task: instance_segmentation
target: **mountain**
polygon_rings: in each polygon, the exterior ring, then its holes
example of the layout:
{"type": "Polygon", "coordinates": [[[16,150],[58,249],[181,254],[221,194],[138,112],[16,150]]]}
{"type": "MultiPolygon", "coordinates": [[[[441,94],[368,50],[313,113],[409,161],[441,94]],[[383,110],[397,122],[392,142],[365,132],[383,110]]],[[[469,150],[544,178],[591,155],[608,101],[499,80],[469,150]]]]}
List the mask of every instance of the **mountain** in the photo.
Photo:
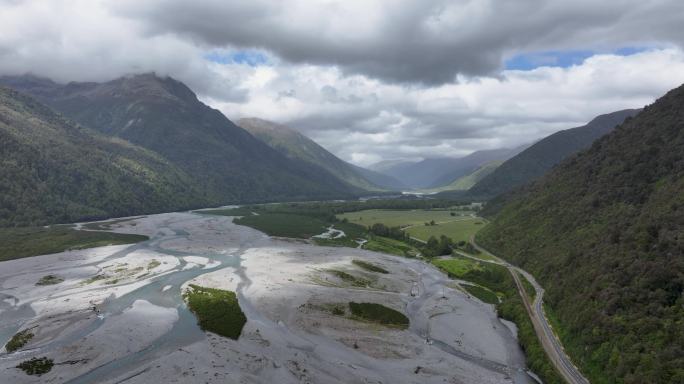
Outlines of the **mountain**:
{"type": "Polygon", "coordinates": [[[199,196],[199,192],[192,183],[189,175],[154,153],[116,138],[102,136],[86,128],[75,125],[36,100],[4,87],[0,87],[0,192],[0,227],[40,225],[58,222],[73,222],[78,220],[186,209],[206,204],[199,196]]]}
{"type": "Polygon", "coordinates": [[[554,166],[567,157],[578,151],[589,147],[595,140],[611,131],[615,126],[623,122],[627,117],[633,116],[640,111],[637,109],[629,109],[598,116],[584,126],[569,129],[557,132],[539,141],[505,162],[489,175],[485,177],[469,190],[468,195],[480,197],[492,197],[511,190],[539,178],[554,166]]]}
{"type": "Polygon", "coordinates": [[[559,325],[558,329],[566,349],[593,383],[672,383],[684,381],[684,227],[684,85],[672,91],[598,140],[589,148],[563,161],[545,176],[522,190],[500,197],[483,212],[494,219],[477,236],[479,242],[502,256],[532,272],[548,291],[545,300],[559,325]]]}
{"type": "Polygon", "coordinates": [[[524,150],[529,145],[525,144],[514,148],[504,148],[489,150],[477,151],[467,156],[457,159],[453,166],[445,171],[437,178],[433,181],[432,186],[437,187],[448,185],[463,177],[468,175],[485,165],[504,161],[524,150]]]}
{"type": "Polygon", "coordinates": [[[397,179],[407,186],[414,189],[428,189],[441,187],[447,185],[464,176],[468,175],[487,163],[505,160],[518,153],[522,148],[509,149],[509,148],[498,149],[478,151],[464,157],[458,158],[445,157],[437,158],[428,158],[418,162],[388,161],[375,164],[370,168],[397,179]]]}
{"type": "Polygon", "coordinates": [[[395,167],[402,165],[406,165],[415,163],[418,161],[407,161],[395,159],[396,160],[383,160],[376,163],[372,164],[367,167],[368,169],[373,171],[382,173],[387,171],[395,167]]]}
{"type": "Polygon", "coordinates": [[[84,126],[97,130],[104,134],[120,138],[155,152],[191,176],[194,184],[200,192],[197,197],[214,205],[254,201],[347,197],[363,191],[338,179],[323,168],[295,159],[287,158],[234,124],[218,111],[203,104],[187,86],[169,77],[159,77],[153,74],[145,74],[116,79],[105,83],[71,83],[63,85],[30,76],[1,78],[1,83],[31,95],[84,126]]]}
{"type": "Polygon", "coordinates": [[[325,169],[338,178],[351,185],[368,191],[378,191],[388,188],[396,188],[401,185],[398,181],[394,181],[387,177],[368,170],[363,170],[340,159],[312,140],[299,132],[286,126],[257,118],[242,118],[236,124],[279,152],[292,159],[298,159],[325,169]]]}
{"type": "Polygon", "coordinates": [[[481,180],[489,175],[495,171],[502,163],[502,161],[492,161],[481,166],[471,173],[461,177],[454,181],[450,184],[442,187],[439,189],[446,190],[456,190],[465,191],[471,188],[481,180]]]}
{"type": "Polygon", "coordinates": [[[386,190],[393,191],[401,191],[406,189],[406,186],[402,182],[397,179],[379,172],[374,171],[366,168],[350,164],[357,172],[367,180],[372,183],[386,190]]]}

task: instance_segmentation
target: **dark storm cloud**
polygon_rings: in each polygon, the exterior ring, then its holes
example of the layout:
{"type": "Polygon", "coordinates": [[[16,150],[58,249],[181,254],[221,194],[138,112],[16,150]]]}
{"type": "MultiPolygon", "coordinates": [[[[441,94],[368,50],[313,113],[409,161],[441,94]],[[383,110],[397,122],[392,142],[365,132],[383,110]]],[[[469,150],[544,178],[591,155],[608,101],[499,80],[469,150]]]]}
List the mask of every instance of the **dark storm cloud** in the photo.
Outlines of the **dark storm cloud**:
{"type": "Polygon", "coordinates": [[[445,0],[358,2],[251,1],[247,2],[214,0],[188,2],[183,0],[118,1],[114,8],[120,14],[141,21],[149,34],[177,34],[211,46],[228,46],[265,49],[289,62],[339,66],[346,73],[362,74],[387,81],[432,84],[452,82],[457,74],[472,75],[489,75],[499,69],[505,56],[515,52],[554,49],[591,48],[604,49],[622,45],[665,43],[681,44],[684,38],[680,32],[684,8],[684,1],[657,1],[616,0],[608,2],[580,0],[573,1],[521,0],[511,1],[445,0]]]}

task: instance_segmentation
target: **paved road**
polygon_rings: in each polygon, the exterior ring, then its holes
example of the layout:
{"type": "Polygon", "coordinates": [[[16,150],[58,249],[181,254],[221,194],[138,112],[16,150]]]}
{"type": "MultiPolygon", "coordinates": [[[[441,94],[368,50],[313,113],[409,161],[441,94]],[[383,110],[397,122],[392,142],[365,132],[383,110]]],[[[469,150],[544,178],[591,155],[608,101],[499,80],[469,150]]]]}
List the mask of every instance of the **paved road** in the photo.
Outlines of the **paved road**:
{"type": "Polygon", "coordinates": [[[489,262],[505,266],[511,273],[513,277],[524,304],[532,322],[536,333],[551,361],[567,382],[573,384],[589,384],[589,382],[572,362],[570,358],[565,352],[560,341],[553,332],[547,318],[544,313],[543,304],[543,298],[544,290],[529,273],[497,257],[490,252],[476,244],[473,237],[471,241],[476,248],[482,252],[488,253],[496,258],[496,260],[489,260],[477,259],[485,262],[489,262]],[[533,286],[536,292],[534,300],[531,304],[524,286],[520,278],[520,274],[524,276],[533,286]]]}

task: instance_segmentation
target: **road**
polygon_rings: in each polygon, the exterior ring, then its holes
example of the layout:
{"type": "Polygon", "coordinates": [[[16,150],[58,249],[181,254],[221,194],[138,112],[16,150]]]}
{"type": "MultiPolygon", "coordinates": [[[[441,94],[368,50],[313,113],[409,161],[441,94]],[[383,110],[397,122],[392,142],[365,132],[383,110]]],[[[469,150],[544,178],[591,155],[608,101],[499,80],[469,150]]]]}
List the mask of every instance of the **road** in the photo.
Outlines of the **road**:
{"type": "MultiPolygon", "coordinates": [[[[474,237],[471,237],[471,243],[480,251],[494,256],[497,260],[476,259],[485,262],[489,262],[505,266],[509,271],[513,277],[536,333],[545,351],[556,368],[567,382],[573,384],[589,384],[589,382],[572,362],[570,358],[565,352],[561,343],[552,330],[543,308],[543,300],[544,290],[537,282],[532,275],[522,269],[511,264],[498,257],[475,243],[474,237]],[[524,286],[520,278],[521,273],[534,287],[536,294],[533,302],[531,303],[524,286]]],[[[458,253],[465,256],[472,257],[464,254],[458,253]]]]}

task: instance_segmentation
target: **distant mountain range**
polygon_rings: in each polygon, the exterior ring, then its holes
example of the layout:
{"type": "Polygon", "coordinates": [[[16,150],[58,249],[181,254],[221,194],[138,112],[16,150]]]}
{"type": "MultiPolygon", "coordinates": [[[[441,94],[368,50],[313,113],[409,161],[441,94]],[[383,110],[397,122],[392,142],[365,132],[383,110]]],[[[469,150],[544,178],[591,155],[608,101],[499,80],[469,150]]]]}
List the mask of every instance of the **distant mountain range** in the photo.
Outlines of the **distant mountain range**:
{"type": "MultiPolygon", "coordinates": [[[[558,322],[557,332],[561,337],[565,348],[592,383],[675,383],[684,380],[684,227],[684,85],[665,95],[632,118],[636,110],[623,111],[597,118],[586,127],[557,134],[523,152],[514,164],[533,164],[521,175],[529,179],[567,153],[568,143],[578,149],[600,134],[612,131],[597,140],[587,149],[571,155],[536,181],[508,194],[504,194],[488,205],[484,213],[493,219],[477,236],[479,242],[502,256],[532,272],[548,291],[545,300],[558,322]],[[574,140],[581,131],[585,140],[574,140]],[[625,121],[613,130],[625,117],[625,121]]],[[[504,185],[516,184],[520,178],[504,185]]],[[[505,164],[497,170],[522,168],[504,168],[505,164]]]]}
{"type": "Polygon", "coordinates": [[[340,159],[312,140],[295,130],[283,125],[257,118],[245,118],[238,121],[237,125],[244,129],[274,149],[285,155],[289,158],[304,161],[310,164],[322,167],[338,178],[353,186],[370,191],[401,190],[402,185],[397,179],[350,164],[340,159]]]}
{"type": "Polygon", "coordinates": [[[428,158],[417,162],[403,161],[382,161],[368,167],[373,170],[395,178],[411,189],[433,189],[446,186],[465,176],[470,174],[487,164],[503,161],[515,155],[527,146],[478,151],[464,157],[458,158],[445,157],[437,158],[428,158]]]}
{"type": "Polygon", "coordinates": [[[592,120],[586,125],[557,132],[537,142],[506,161],[469,189],[468,195],[480,198],[489,198],[514,189],[539,178],[564,159],[580,150],[588,148],[597,139],[613,130],[615,126],[621,123],[628,117],[636,115],[640,109],[629,109],[598,116],[592,120]]]}

